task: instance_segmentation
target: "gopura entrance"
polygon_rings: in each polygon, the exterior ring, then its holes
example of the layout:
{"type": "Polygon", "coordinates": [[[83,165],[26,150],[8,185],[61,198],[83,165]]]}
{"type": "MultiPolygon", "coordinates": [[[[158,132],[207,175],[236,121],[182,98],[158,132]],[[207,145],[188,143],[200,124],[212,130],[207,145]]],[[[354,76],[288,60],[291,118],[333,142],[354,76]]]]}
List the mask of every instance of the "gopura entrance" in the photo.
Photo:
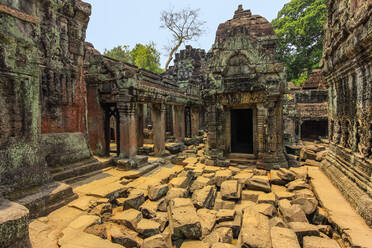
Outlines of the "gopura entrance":
{"type": "Polygon", "coordinates": [[[253,109],[232,109],[230,114],[231,118],[231,153],[238,153],[253,154],[254,150],[253,149],[254,136],[253,129],[253,109]]]}

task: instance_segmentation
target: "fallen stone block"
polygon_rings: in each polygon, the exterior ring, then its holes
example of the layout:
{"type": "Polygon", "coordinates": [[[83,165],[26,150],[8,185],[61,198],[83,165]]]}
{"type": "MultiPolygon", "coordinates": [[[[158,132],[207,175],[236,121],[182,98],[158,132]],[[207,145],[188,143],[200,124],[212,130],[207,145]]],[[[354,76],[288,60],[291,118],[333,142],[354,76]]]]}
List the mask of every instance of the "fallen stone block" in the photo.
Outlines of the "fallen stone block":
{"type": "Polygon", "coordinates": [[[255,190],[262,191],[267,193],[271,192],[271,189],[268,177],[266,176],[255,176],[253,177],[247,181],[246,188],[247,189],[251,190],[255,190]]]}
{"type": "Polygon", "coordinates": [[[241,198],[241,185],[237,183],[239,182],[235,180],[230,180],[223,182],[221,185],[221,191],[220,189],[222,199],[225,200],[237,200],[241,198]]]}
{"type": "Polygon", "coordinates": [[[141,221],[143,217],[141,212],[137,210],[133,209],[129,209],[122,212],[117,213],[113,216],[112,216],[111,220],[115,223],[122,225],[124,225],[133,230],[136,231],[137,226],[140,221],[141,221]]]}
{"type": "Polygon", "coordinates": [[[172,235],[174,239],[200,239],[202,235],[201,223],[199,218],[194,207],[192,206],[185,206],[187,207],[172,208],[171,211],[169,223],[172,235]]]}
{"type": "MultiPolygon", "coordinates": [[[[169,248],[167,242],[163,236],[164,235],[159,234],[150,237],[143,240],[143,248],[169,248]]],[[[126,247],[130,247],[132,246],[128,246],[126,247]]],[[[140,246],[139,246],[137,247],[142,247],[140,246]]]]}
{"type": "Polygon", "coordinates": [[[209,178],[203,177],[204,176],[199,176],[193,183],[190,188],[190,191],[193,192],[197,190],[199,190],[203,188],[208,185],[211,185],[211,181],[213,181],[209,178]]]}
{"type": "Polygon", "coordinates": [[[270,183],[273,185],[285,185],[289,182],[283,179],[279,176],[279,172],[276,170],[271,170],[270,173],[270,183]]]}
{"type": "Polygon", "coordinates": [[[191,178],[187,176],[182,176],[180,175],[175,178],[171,179],[169,183],[169,188],[182,188],[186,189],[188,188],[191,181],[191,178]]]}
{"type": "Polygon", "coordinates": [[[297,237],[293,230],[286,228],[276,227],[272,227],[271,230],[272,247],[275,248],[300,248],[300,245],[297,239],[297,237]]]}
{"type": "Polygon", "coordinates": [[[292,171],[285,168],[280,168],[278,172],[278,176],[284,180],[287,181],[292,181],[296,179],[296,174],[292,171]]]}
{"type": "Polygon", "coordinates": [[[223,227],[219,227],[221,228],[216,228],[212,233],[208,235],[202,240],[203,242],[208,244],[211,246],[216,243],[220,242],[223,243],[227,243],[231,244],[233,239],[233,235],[232,230],[231,228],[223,227]]]}
{"type": "Polygon", "coordinates": [[[220,170],[216,172],[214,179],[215,182],[218,187],[220,187],[223,182],[229,180],[232,176],[232,172],[230,170],[224,169],[225,170],[220,170]]]}
{"type": "Polygon", "coordinates": [[[233,233],[233,238],[236,239],[238,238],[241,228],[242,222],[242,215],[235,214],[234,220],[230,221],[226,221],[216,224],[216,228],[224,227],[231,228],[231,229],[233,233]]]}
{"type": "Polygon", "coordinates": [[[168,223],[168,213],[162,212],[156,212],[156,214],[154,218],[151,220],[155,221],[160,224],[160,232],[163,232],[166,227],[168,223]]]}
{"type": "Polygon", "coordinates": [[[143,241],[142,239],[138,237],[138,233],[123,226],[111,225],[110,229],[111,241],[114,243],[121,245],[125,247],[140,247],[143,241]]]}
{"type": "Polygon", "coordinates": [[[192,201],[194,205],[198,208],[206,208],[210,209],[213,208],[215,202],[217,191],[216,187],[214,186],[205,186],[205,187],[199,190],[196,190],[192,195],[192,201]]]}
{"type": "Polygon", "coordinates": [[[300,244],[303,244],[303,238],[306,236],[320,236],[320,233],[318,227],[314,225],[308,223],[302,222],[292,222],[288,224],[289,226],[296,234],[300,244]]]}
{"type": "Polygon", "coordinates": [[[145,201],[145,195],[143,191],[135,189],[131,191],[128,197],[129,198],[126,198],[123,204],[123,209],[126,210],[131,208],[139,210],[139,208],[145,201]]]}
{"type": "Polygon", "coordinates": [[[340,248],[340,247],[336,241],[336,240],[324,238],[313,236],[305,236],[307,237],[303,237],[303,248],[340,248]]]}
{"type": "Polygon", "coordinates": [[[209,244],[207,244],[201,241],[196,241],[188,240],[183,242],[180,248],[210,248],[209,244]]]}
{"type": "Polygon", "coordinates": [[[273,204],[263,203],[262,204],[258,204],[254,206],[254,209],[258,212],[262,214],[271,218],[272,217],[276,215],[277,215],[277,211],[273,204]]]}
{"type": "Polygon", "coordinates": [[[250,201],[256,203],[257,203],[258,199],[261,194],[265,194],[265,193],[261,191],[249,190],[243,190],[242,193],[242,200],[246,201],[250,201]]]}
{"type": "Polygon", "coordinates": [[[282,218],[278,217],[275,217],[271,218],[269,222],[270,222],[270,226],[271,228],[274,227],[278,227],[287,228],[287,226],[285,222],[284,222],[282,218]]]}
{"type": "Polygon", "coordinates": [[[242,172],[238,173],[231,179],[239,181],[237,182],[244,185],[246,185],[248,181],[248,180],[252,178],[253,177],[253,173],[240,173],[242,172]]]}
{"type": "Polygon", "coordinates": [[[296,180],[291,182],[286,185],[287,189],[291,192],[295,190],[308,189],[309,189],[310,186],[303,180],[302,179],[298,179],[296,180]]]}
{"type": "Polygon", "coordinates": [[[183,151],[185,146],[183,145],[185,144],[179,143],[168,143],[165,145],[165,149],[169,151],[171,154],[175,154],[179,153],[183,151]]]}
{"type": "Polygon", "coordinates": [[[202,237],[204,237],[209,234],[210,234],[214,226],[215,226],[216,220],[217,211],[208,209],[199,209],[197,212],[197,214],[200,219],[201,226],[202,230],[202,237]]]}
{"type": "Polygon", "coordinates": [[[258,204],[264,203],[271,204],[274,206],[276,206],[276,198],[274,194],[272,193],[263,193],[265,194],[260,194],[257,201],[258,204]]]}
{"type": "Polygon", "coordinates": [[[291,204],[296,204],[300,206],[302,208],[306,215],[309,215],[315,212],[316,208],[317,210],[318,203],[317,199],[313,197],[297,197],[291,201],[291,204]]]}
{"type": "Polygon", "coordinates": [[[237,247],[231,244],[223,243],[219,242],[214,244],[213,244],[211,248],[235,248],[237,247]]]}
{"type": "Polygon", "coordinates": [[[143,204],[141,205],[139,209],[141,212],[144,218],[146,218],[150,219],[156,217],[156,213],[158,210],[158,209],[160,202],[153,201],[149,200],[148,200],[143,204]]]}
{"type": "Polygon", "coordinates": [[[159,200],[161,198],[167,194],[169,187],[168,189],[168,185],[159,183],[157,184],[149,185],[148,188],[148,196],[150,200],[155,201],[159,200]]]}
{"type": "Polygon", "coordinates": [[[283,217],[286,222],[305,222],[307,223],[308,221],[305,213],[299,205],[293,205],[287,200],[280,200],[278,204],[279,208],[280,211],[283,217]]]}
{"type": "Polygon", "coordinates": [[[216,219],[217,223],[228,221],[233,221],[235,217],[235,210],[223,209],[222,209],[217,212],[216,219]]]}
{"type": "Polygon", "coordinates": [[[188,191],[186,189],[180,188],[170,188],[165,198],[168,203],[171,199],[178,198],[186,198],[188,195],[188,191]]]}
{"type": "Polygon", "coordinates": [[[140,233],[143,238],[147,238],[155,235],[160,233],[160,224],[157,222],[152,220],[146,219],[142,219],[137,225],[136,230],[139,234],[140,233]]]}

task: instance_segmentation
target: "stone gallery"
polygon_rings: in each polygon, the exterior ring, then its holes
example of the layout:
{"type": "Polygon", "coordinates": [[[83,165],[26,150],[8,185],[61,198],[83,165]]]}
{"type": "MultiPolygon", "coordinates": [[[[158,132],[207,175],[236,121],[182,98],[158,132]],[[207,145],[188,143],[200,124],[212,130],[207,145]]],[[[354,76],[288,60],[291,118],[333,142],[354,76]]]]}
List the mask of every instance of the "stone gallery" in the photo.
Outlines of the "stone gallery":
{"type": "Polygon", "coordinates": [[[286,67],[276,59],[278,39],[270,22],[239,5],[231,20],[221,20],[214,43],[208,52],[188,46],[175,55],[174,65],[162,74],[156,73],[104,56],[85,40],[92,7],[81,0],[0,0],[0,167],[0,248],[141,248],[228,248],[232,247],[277,248],[323,248],[372,247],[372,0],[328,0],[323,57],[320,65],[300,87],[286,81],[286,67]]]}

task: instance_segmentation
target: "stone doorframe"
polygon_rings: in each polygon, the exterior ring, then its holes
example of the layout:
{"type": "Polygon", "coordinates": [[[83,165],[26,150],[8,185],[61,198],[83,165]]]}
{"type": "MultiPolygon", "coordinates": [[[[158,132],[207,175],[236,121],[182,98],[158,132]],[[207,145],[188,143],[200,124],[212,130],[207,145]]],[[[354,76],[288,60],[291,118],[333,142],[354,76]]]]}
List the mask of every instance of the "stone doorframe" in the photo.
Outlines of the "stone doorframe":
{"type": "Polygon", "coordinates": [[[224,133],[226,142],[225,147],[225,152],[224,150],[225,155],[230,154],[232,149],[231,144],[231,110],[240,109],[250,109],[252,110],[253,120],[253,154],[247,154],[247,156],[252,156],[252,158],[257,158],[258,154],[258,139],[257,130],[258,132],[257,123],[257,105],[255,104],[244,104],[240,105],[224,105],[225,119],[223,129],[224,127],[224,133]]]}

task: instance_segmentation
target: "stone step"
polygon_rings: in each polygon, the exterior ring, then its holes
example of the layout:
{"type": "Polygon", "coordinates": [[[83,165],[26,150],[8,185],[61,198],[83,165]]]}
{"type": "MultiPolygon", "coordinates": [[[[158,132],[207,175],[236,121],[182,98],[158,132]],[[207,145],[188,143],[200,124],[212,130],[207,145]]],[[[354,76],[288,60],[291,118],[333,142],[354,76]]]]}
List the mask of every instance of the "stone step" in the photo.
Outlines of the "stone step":
{"type": "Polygon", "coordinates": [[[64,183],[71,185],[75,183],[79,182],[88,178],[94,177],[95,176],[101,173],[103,173],[107,170],[108,170],[110,166],[103,169],[97,170],[81,175],[75,176],[77,177],[67,178],[68,179],[61,181],[64,183]]]}
{"type": "Polygon", "coordinates": [[[53,174],[71,169],[75,167],[79,167],[83,165],[91,164],[92,163],[96,163],[98,160],[93,157],[92,158],[85,160],[70,164],[62,166],[54,167],[49,167],[49,171],[53,174]]]}
{"type": "Polygon", "coordinates": [[[135,179],[140,177],[146,174],[150,174],[148,173],[151,172],[155,169],[161,165],[158,163],[149,163],[149,164],[140,168],[136,170],[131,174],[127,174],[129,175],[123,177],[123,178],[128,179],[135,179]]]}
{"type": "Polygon", "coordinates": [[[64,181],[64,180],[80,176],[96,171],[103,169],[110,166],[112,162],[111,160],[110,160],[103,162],[97,160],[94,162],[89,161],[89,162],[85,164],[85,163],[78,165],[73,166],[69,165],[68,169],[52,174],[53,179],[57,181],[64,181]]]}

